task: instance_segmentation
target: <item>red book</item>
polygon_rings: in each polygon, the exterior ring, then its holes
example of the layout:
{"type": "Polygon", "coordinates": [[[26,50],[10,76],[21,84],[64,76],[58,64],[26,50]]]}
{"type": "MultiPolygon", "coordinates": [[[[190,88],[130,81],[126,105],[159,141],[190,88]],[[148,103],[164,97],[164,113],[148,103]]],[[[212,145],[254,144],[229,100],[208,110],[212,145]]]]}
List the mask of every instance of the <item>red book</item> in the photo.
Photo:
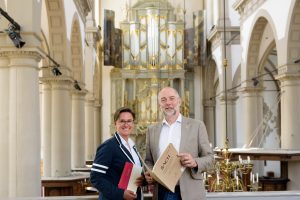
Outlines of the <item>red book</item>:
{"type": "Polygon", "coordinates": [[[121,176],[121,177],[118,184],[118,188],[126,190],[128,186],[129,181],[131,176],[131,174],[133,167],[133,163],[129,162],[126,162],[123,169],[121,176]]]}
{"type": "Polygon", "coordinates": [[[133,191],[135,193],[137,189],[137,185],[135,183],[136,179],[141,176],[142,168],[142,167],[136,165],[130,162],[126,162],[123,169],[121,176],[121,177],[118,184],[118,188],[122,189],[127,190],[133,191]]]}

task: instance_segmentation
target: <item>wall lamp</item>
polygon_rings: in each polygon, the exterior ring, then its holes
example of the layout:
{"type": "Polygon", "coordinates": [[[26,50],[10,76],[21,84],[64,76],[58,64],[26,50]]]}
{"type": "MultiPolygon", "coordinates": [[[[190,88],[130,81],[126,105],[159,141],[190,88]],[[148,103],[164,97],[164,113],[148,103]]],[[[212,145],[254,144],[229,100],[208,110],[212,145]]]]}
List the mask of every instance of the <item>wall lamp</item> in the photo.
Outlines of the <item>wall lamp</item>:
{"type": "Polygon", "coordinates": [[[258,81],[257,77],[255,77],[251,79],[253,82],[253,86],[257,86],[259,83],[259,79],[258,81]]]}
{"type": "Polygon", "coordinates": [[[58,69],[60,66],[56,61],[47,54],[46,53],[47,58],[49,58],[55,65],[51,70],[54,76],[58,76],[62,75],[61,71],[58,69]]]}
{"type": "Polygon", "coordinates": [[[6,31],[9,37],[17,48],[22,48],[25,44],[25,42],[20,35],[20,29],[21,29],[20,25],[16,22],[0,7],[0,11],[1,15],[2,15],[11,23],[6,31]]]}
{"type": "Polygon", "coordinates": [[[81,91],[82,90],[80,86],[79,85],[78,81],[76,79],[74,82],[74,88],[77,90],[81,91]]]}
{"type": "Polygon", "coordinates": [[[59,67],[53,66],[53,68],[51,70],[54,76],[58,76],[62,75],[62,74],[58,68],[59,67]]]}

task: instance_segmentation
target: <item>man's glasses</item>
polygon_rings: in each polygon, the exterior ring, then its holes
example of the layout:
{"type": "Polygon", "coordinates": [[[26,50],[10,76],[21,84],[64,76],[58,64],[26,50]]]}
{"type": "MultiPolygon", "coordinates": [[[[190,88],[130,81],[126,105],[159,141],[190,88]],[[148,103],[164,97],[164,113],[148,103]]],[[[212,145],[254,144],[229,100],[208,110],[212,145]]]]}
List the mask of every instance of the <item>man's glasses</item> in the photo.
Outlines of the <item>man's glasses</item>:
{"type": "Polygon", "coordinates": [[[126,120],[128,121],[124,120],[119,120],[119,123],[122,125],[129,124],[127,125],[131,125],[135,122],[132,120],[126,120]]]}

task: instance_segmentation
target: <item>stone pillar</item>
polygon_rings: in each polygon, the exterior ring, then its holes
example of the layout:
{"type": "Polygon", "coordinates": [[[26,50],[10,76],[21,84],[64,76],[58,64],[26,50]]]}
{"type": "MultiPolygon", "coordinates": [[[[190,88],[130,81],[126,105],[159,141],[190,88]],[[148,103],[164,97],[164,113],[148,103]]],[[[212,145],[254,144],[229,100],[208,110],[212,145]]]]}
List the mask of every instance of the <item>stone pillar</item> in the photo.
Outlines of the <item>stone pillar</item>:
{"type": "Polygon", "coordinates": [[[51,175],[51,86],[49,81],[43,81],[41,99],[41,124],[42,144],[42,151],[43,171],[42,176],[46,177],[50,177],[51,175]]]}
{"type": "Polygon", "coordinates": [[[94,158],[95,153],[94,148],[94,99],[87,99],[86,97],[85,102],[85,157],[86,161],[92,161],[94,158]]]}
{"type": "Polygon", "coordinates": [[[95,106],[94,104],[94,152],[96,152],[97,148],[101,143],[101,115],[100,117],[101,106],[100,104],[96,104],[95,106]]]}
{"type": "Polygon", "coordinates": [[[80,168],[85,167],[85,137],[84,130],[85,132],[84,111],[84,98],[85,92],[78,91],[74,91],[72,94],[72,106],[71,137],[71,163],[72,169],[75,168],[80,168]]]}
{"type": "Polygon", "coordinates": [[[67,80],[63,80],[62,78],[58,78],[52,81],[52,90],[51,123],[51,169],[51,177],[56,177],[67,176],[71,174],[71,146],[70,123],[70,111],[71,107],[70,92],[70,86],[71,82],[67,80]]]}
{"type": "Polygon", "coordinates": [[[7,133],[9,136],[8,140],[9,152],[9,171],[7,172],[9,175],[9,180],[8,184],[9,188],[9,196],[14,197],[41,196],[41,190],[40,159],[40,148],[41,144],[40,139],[40,117],[39,94],[38,63],[40,59],[39,54],[34,51],[24,51],[20,50],[8,52],[8,55],[10,59],[9,70],[9,80],[8,84],[9,90],[9,132],[7,133]]]}
{"type": "Polygon", "coordinates": [[[215,101],[213,100],[208,100],[204,101],[204,120],[203,120],[206,126],[207,131],[210,143],[212,143],[213,146],[217,146],[214,144],[216,143],[215,138],[215,124],[214,126],[215,118],[215,101]]]}
{"type": "Polygon", "coordinates": [[[227,138],[231,146],[233,141],[232,124],[231,126],[232,120],[232,103],[227,96],[227,102],[226,102],[224,94],[219,97],[220,105],[220,110],[221,124],[218,125],[221,126],[220,131],[221,129],[221,134],[218,138],[217,143],[216,145],[219,147],[225,147],[225,142],[227,138]],[[226,110],[226,103],[227,105],[227,111],[226,110]],[[226,115],[226,111],[227,113],[227,117],[226,115]]]}
{"type": "MultiPolygon", "coordinates": [[[[8,160],[1,160],[1,165],[4,163],[8,164],[8,170],[2,179],[8,178],[6,189],[7,188],[8,197],[28,197],[41,196],[40,154],[40,117],[39,94],[38,63],[40,60],[39,48],[41,44],[39,36],[41,29],[40,23],[41,15],[41,2],[34,0],[29,0],[20,7],[20,1],[16,0],[5,1],[1,1],[1,6],[21,27],[21,36],[26,43],[22,48],[17,48],[10,39],[7,34],[0,34],[1,39],[1,54],[5,54],[9,61],[7,77],[5,78],[1,77],[1,81],[8,81],[5,83],[6,89],[2,90],[2,85],[0,86],[1,92],[2,103],[5,103],[5,97],[7,97],[8,103],[4,113],[1,112],[0,116],[7,117],[5,123],[0,122],[0,126],[8,130],[5,134],[9,138],[0,138],[1,142],[6,139],[8,148],[8,160]]],[[[1,24],[2,30],[7,28],[8,22],[1,16],[1,24]]]]}
{"type": "Polygon", "coordinates": [[[300,75],[294,77],[287,77],[281,79],[281,93],[282,91],[281,100],[281,144],[283,149],[299,149],[300,134],[299,129],[300,131],[300,108],[299,104],[300,94],[300,75]]]}
{"type": "MultiPolygon", "coordinates": [[[[294,150],[299,149],[300,131],[300,125],[299,121],[300,117],[300,108],[299,104],[300,94],[300,81],[299,64],[295,64],[293,65],[283,66],[279,68],[280,75],[276,76],[279,81],[280,79],[281,87],[281,135],[281,148],[294,150]]],[[[299,189],[300,185],[300,161],[293,161],[288,163],[288,177],[290,181],[288,182],[287,187],[288,190],[295,190],[299,189]]]]}
{"type": "Polygon", "coordinates": [[[225,139],[226,139],[228,139],[230,148],[231,147],[235,147],[236,143],[236,139],[235,134],[236,136],[236,130],[234,125],[235,119],[235,113],[233,112],[236,99],[237,99],[237,97],[227,93],[227,103],[225,97],[223,94],[220,98],[221,108],[221,114],[222,122],[221,126],[222,126],[221,130],[225,130],[221,133],[223,133],[222,137],[220,138],[221,143],[218,144],[222,147],[226,146],[225,145],[225,139]],[[227,105],[227,117],[226,114],[226,103],[227,105]],[[226,130],[227,132],[227,138],[226,137],[226,130]],[[227,122],[227,126],[226,124],[227,122]]]}
{"type": "Polygon", "coordinates": [[[9,184],[8,186],[9,180],[9,175],[8,177],[9,167],[8,163],[9,157],[8,151],[9,145],[8,147],[9,141],[9,87],[8,89],[9,81],[9,70],[8,66],[9,64],[9,60],[5,55],[1,54],[0,55],[0,96],[1,94],[0,103],[0,157],[1,162],[0,169],[0,200],[2,196],[3,197],[7,197],[8,196],[9,184]]]}
{"type": "Polygon", "coordinates": [[[261,134],[262,130],[261,129],[263,121],[263,99],[261,95],[260,94],[262,90],[262,88],[245,87],[241,89],[242,95],[242,108],[244,115],[242,127],[244,138],[244,145],[247,145],[247,147],[257,147],[258,143],[257,139],[261,134]]]}
{"type": "Polygon", "coordinates": [[[94,72],[94,68],[96,61],[95,54],[96,42],[99,38],[99,34],[93,18],[93,13],[89,12],[86,18],[87,19],[85,25],[86,26],[85,31],[85,38],[88,45],[85,46],[85,87],[88,92],[86,96],[85,105],[85,159],[89,161],[94,159],[95,152],[94,151],[94,111],[93,107],[94,103],[94,96],[93,79],[92,79],[94,72]]]}

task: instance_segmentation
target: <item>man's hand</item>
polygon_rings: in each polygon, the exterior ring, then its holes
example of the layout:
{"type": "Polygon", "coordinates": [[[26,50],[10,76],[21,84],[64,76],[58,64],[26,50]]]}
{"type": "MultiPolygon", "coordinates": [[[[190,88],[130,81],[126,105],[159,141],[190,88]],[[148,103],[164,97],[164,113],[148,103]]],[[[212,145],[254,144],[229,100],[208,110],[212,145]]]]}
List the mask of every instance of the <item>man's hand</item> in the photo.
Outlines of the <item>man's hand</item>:
{"type": "Polygon", "coordinates": [[[133,200],[137,198],[137,196],[134,192],[129,190],[125,190],[123,196],[124,199],[127,200],[133,200]]]}
{"type": "Polygon", "coordinates": [[[148,171],[144,173],[146,174],[144,174],[147,182],[149,185],[150,183],[150,185],[155,183],[155,180],[151,177],[149,172],[148,171]]]}
{"type": "Polygon", "coordinates": [[[198,166],[197,162],[195,160],[191,155],[192,154],[186,153],[181,153],[177,155],[180,157],[181,164],[185,167],[194,168],[198,166]]]}
{"type": "Polygon", "coordinates": [[[138,186],[142,186],[144,179],[144,178],[145,177],[141,176],[139,177],[135,180],[135,184],[138,186]]]}

